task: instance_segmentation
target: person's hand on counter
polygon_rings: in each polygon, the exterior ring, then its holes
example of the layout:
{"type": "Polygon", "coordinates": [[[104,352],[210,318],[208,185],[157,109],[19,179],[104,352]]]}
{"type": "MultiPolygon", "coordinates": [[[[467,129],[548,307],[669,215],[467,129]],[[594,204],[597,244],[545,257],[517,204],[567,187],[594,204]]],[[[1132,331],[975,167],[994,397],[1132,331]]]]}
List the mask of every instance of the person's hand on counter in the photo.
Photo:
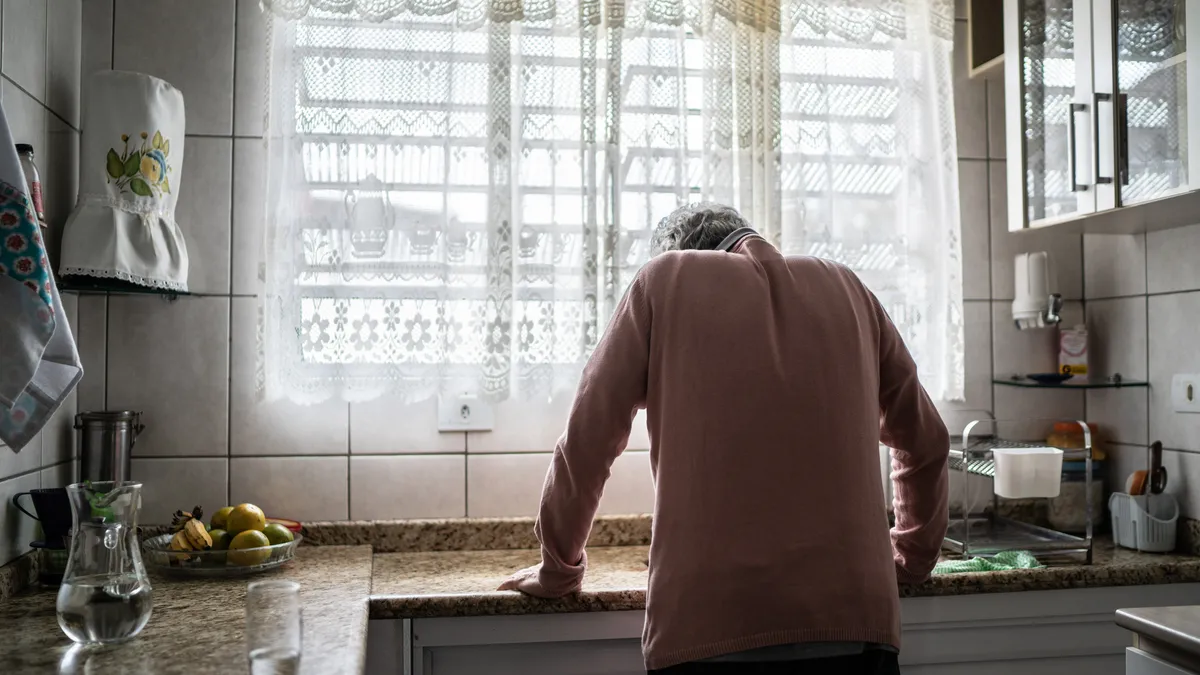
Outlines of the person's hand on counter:
{"type": "Polygon", "coordinates": [[[497,590],[502,591],[518,591],[527,595],[547,599],[561,597],[561,594],[554,594],[548,591],[539,581],[539,572],[541,568],[541,563],[522,569],[515,573],[502,583],[497,590]]]}

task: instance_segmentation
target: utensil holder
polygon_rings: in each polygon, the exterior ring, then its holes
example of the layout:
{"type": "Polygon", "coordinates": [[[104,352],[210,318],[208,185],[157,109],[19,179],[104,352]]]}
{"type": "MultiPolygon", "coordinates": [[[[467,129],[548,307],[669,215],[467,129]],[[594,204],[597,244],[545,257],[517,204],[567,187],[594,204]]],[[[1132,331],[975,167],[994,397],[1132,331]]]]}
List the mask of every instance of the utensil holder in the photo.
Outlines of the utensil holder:
{"type": "Polygon", "coordinates": [[[1176,529],[1179,512],[1178,502],[1170,494],[1131,495],[1124,493],[1112,493],[1109,502],[1109,507],[1112,517],[1113,536],[1116,543],[1122,547],[1149,552],[1169,552],[1174,550],[1176,541],[1176,529]]]}

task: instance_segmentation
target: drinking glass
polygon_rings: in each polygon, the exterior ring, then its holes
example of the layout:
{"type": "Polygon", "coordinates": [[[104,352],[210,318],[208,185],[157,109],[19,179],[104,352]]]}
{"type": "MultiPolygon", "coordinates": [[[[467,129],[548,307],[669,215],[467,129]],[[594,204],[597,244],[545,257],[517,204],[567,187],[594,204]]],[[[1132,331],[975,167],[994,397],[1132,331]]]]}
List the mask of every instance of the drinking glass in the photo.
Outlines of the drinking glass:
{"type": "Polygon", "coordinates": [[[300,586],[297,582],[284,580],[269,580],[249,583],[246,604],[246,638],[251,675],[294,675],[298,672],[302,645],[301,615],[299,594],[300,586]]]}

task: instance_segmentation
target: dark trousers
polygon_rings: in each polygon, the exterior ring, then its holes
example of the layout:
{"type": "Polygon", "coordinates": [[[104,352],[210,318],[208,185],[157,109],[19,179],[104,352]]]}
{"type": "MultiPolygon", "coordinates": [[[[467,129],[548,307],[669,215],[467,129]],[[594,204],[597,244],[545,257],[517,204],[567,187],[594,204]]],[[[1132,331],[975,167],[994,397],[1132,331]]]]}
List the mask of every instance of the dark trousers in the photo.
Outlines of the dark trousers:
{"type": "Polygon", "coordinates": [[[691,662],[663,669],[650,671],[648,675],[900,675],[897,654],[884,650],[869,650],[861,654],[837,657],[808,659],[780,662],[691,662]]]}

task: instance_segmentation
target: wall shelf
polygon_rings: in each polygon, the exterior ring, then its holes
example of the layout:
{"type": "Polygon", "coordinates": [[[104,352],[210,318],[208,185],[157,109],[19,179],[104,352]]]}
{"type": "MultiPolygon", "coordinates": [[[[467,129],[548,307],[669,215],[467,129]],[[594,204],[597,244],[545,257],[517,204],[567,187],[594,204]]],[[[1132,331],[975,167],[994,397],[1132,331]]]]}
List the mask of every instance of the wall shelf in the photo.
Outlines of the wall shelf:
{"type": "Polygon", "coordinates": [[[993,379],[993,384],[1007,386],[1037,389],[1096,389],[1134,387],[1146,387],[1150,385],[1147,381],[1125,379],[1118,374],[1107,378],[1081,381],[1074,381],[1051,384],[1040,383],[1023,376],[1015,375],[1009,378],[999,378],[993,379]]]}

